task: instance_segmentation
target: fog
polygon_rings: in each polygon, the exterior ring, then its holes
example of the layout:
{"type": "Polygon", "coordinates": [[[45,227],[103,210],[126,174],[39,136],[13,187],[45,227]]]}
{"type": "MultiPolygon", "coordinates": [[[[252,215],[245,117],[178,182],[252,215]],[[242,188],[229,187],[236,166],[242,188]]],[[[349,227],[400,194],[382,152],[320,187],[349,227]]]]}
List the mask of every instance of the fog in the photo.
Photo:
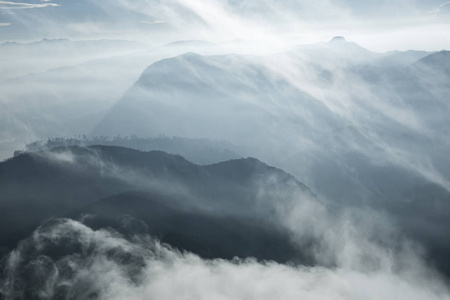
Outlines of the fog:
{"type": "Polygon", "coordinates": [[[449,299],[448,282],[450,271],[448,233],[450,210],[450,119],[450,57],[449,20],[450,4],[444,1],[382,1],[363,3],[356,1],[195,0],[140,1],[52,0],[38,2],[0,0],[0,161],[0,207],[4,207],[4,225],[22,214],[29,217],[27,225],[1,234],[5,241],[23,240],[13,246],[0,244],[3,253],[0,292],[7,299],[52,299],[60,297],[111,299],[184,298],[233,299],[237,298],[410,299],[449,299]],[[178,231],[172,218],[167,229],[158,217],[141,215],[138,208],[142,199],[167,213],[185,220],[188,237],[200,222],[198,234],[208,247],[183,248],[183,239],[164,241],[152,231],[136,232],[127,227],[127,215],[105,227],[94,225],[111,217],[108,212],[127,208],[135,212],[132,223],[143,227],[155,217],[157,229],[178,231]],[[241,235],[255,234],[254,255],[245,256],[247,243],[229,241],[225,224],[232,230],[242,225],[241,235]],[[198,166],[179,157],[105,146],[120,146],[144,151],[161,150],[184,156],[198,166]],[[268,241],[274,258],[266,258],[261,245],[268,241]],[[278,173],[258,160],[292,174],[278,173]],[[19,205],[35,207],[35,217],[19,205]],[[224,248],[226,255],[216,255],[216,246],[224,248]],[[233,260],[226,251],[237,251],[233,260]],[[291,255],[296,259],[277,259],[291,255]],[[226,162],[241,157],[256,157],[226,162]],[[129,197],[129,207],[123,205],[129,197]]]}
{"type": "MultiPolygon", "coordinates": [[[[407,237],[404,231],[396,227],[397,221],[391,215],[368,208],[335,207],[319,199],[304,186],[298,184],[292,176],[256,162],[256,167],[249,176],[239,169],[229,169],[234,164],[239,167],[240,160],[202,167],[195,166],[178,157],[171,158],[167,153],[138,152],[130,149],[117,156],[113,151],[125,151],[120,148],[97,147],[93,148],[58,149],[31,155],[45,175],[35,184],[39,191],[48,176],[54,188],[44,197],[34,199],[35,205],[48,203],[61,186],[45,168],[62,170],[71,184],[70,195],[76,195],[79,183],[75,176],[93,177],[87,181],[97,182],[92,175],[98,173],[102,180],[115,180],[113,189],[120,193],[122,184],[131,186],[133,190],[149,191],[164,195],[161,203],[183,213],[176,219],[194,216],[199,221],[205,216],[208,223],[193,233],[200,236],[215,227],[213,220],[223,219],[227,227],[235,226],[251,240],[256,241],[246,226],[249,222],[262,228],[268,224],[279,228],[280,244],[267,244],[266,248],[284,247],[284,239],[293,244],[300,257],[312,257],[314,264],[293,260],[283,265],[272,260],[203,258],[186,250],[178,250],[158,241],[151,233],[151,224],[129,216],[126,212],[141,211],[142,216],[151,213],[151,219],[161,214],[161,208],[140,209],[131,198],[125,198],[125,207],[115,214],[100,202],[98,210],[80,209],[71,219],[51,219],[40,226],[27,238],[21,241],[2,261],[1,291],[6,299],[22,299],[35,298],[48,299],[65,297],[106,299],[127,297],[133,299],[167,297],[211,297],[228,298],[243,297],[254,298],[279,296],[288,297],[317,297],[350,299],[412,297],[416,299],[448,299],[448,289],[444,277],[426,262],[431,258],[425,249],[434,243],[434,237],[429,236],[432,242],[423,244],[410,240],[417,237],[417,233],[407,237]],[[98,227],[94,221],[98,218],[113,218],[111,225],[98,227]],[[164,158],[163,164],[157,160],[148,158],[155,155],[164,158]],[[217,189],[213,200],[207,189],[217,189]],[[243,181],[235,172],[245,177],[243,181]]],[[[227,235],[213,234],[208,240],[217,240],[222,246],[245,247],[243,241],[235,237],[230,240],[227,235]]],[[[72,199],[75,208],[90,202],[83,183],[80,191],[85,199],[72,199]]],[[[69,204],[69,193],[63,189],[65,204],[69,204]]],[[[33,193],[33,185],[28,183],[28,190],[22,193],[33,193]]],[[[28,182],[27,177],[21,176],[23,182],[28,182]]]]}
{"type": "Polygon", "coordinates": [[[75,297],[79,298],[94,297],[100,299],[133,299],[186,298],[196,297],[202,299],[212,298],[231,299],[244,297],[250,299],[271,299],[276,296],[294,300],[298,297],[332,299],[397,299],[398,297],[412,299],[448,299],[448,290],[433,272],[428,270],[421,265],[410,249],[400,253],[402,260],[394,263],[402,265],[403,269],[398,270],[398,266],[393,265],[396,253],[390,252],[390,256],[385,257],[386,263],[366,268],[367,261],[374,253],[369,244],[362,248],[347,244],[353,232],[347,232],[340,241],[347,255],[346,264],[331,268],[284,265],[269,261],[263,262],[250,259],[235,259],[231,261],[218,259],[206,260],[190,253],[177,251],[145,235],[134,235],[128,238],[112,230],[101,230],[95,231],[78,222],[70,220],[55,220],[38,229],[33,236],[22,242],[16,250],[10,254],[5,270],[2,292],[9,298],[20,298],[38,294],[43,299],[54,297],[75,297]],[[52,260],[48,255],[55,252],[61,253],[58,259],[52,260]],[[370,255],[362,261],[356,260],[357,254],[370,255]],[[81,249],[72,255],[73,249],[81,249]]]}

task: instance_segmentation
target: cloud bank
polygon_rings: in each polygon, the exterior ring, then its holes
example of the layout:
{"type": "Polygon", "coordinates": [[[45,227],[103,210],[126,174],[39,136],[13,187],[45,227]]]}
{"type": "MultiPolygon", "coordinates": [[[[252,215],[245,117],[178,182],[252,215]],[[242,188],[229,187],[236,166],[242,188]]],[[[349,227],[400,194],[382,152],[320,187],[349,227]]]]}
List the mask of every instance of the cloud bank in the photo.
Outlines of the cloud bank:
{"type": "Polygon", "coordinates": [[[93,230],[78,222],[70,220],[54,220],[40,228],[31,237],[20,244],[19,248],[10,254],[6,262],[0,291],[7,299],[26,298],[33,295],[43,299],[58,297],[72,297],[76,299],[181,299],[272,299],[276,298],[293,299],[404,299],[420,300],[449,299],[448,292],[442,284],[426,273],[413,277],[385,269],[365,272],[339,267],[333,269],[283,265],[272,262],[258,262],[252,259],[227,261],[218,259],[206,260],[189,253],[176,251],[146,235],[138,235],[127,237],[110,230],[93,230]]]}
{"type": "Polygon", "coordinates": [[[59,4],[53,3],[37,4],[27,3],[14,2],[4,1],[0,1],[0,10],[4,10],[23,9],[44,8],[47,7],[55,7],[59,6],[59,4]]]}

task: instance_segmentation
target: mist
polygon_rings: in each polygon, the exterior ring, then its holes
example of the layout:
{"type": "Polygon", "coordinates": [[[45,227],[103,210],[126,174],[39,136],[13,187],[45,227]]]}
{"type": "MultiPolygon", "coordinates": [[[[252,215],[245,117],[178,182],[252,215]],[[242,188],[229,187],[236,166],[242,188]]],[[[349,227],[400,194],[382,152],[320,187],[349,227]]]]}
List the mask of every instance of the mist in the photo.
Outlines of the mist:
{"type": "Polygon", "coordinates": [[[406,268],[399,271],[390,264],[367,270],[364,265],[350,257],[354,255],[351,245],[347,245],[348,233],[344,238],[345,250],[353,264],[332,268],[285,265],[270,261],[243,260],[236,258],[230,261],[219,259],[207,260],[187,252],[180,252],[144,234],[129,237],[110,230],[93,230],[78,222],[70,220],[54,220],[38,229],[31,237],[23,241],[15,251],[10,254],[4,272],[5,280],[1,290],[7,298],[19,298],[37,294],[44,299],[72,296],[83,298],[88,297],[115,299],[129,298],[133,299],[190,297],[232,299],[243,297],[251,299],[269,298],[280,296],[294,299],[298,297],[333,299],[358,299],[362,297],[370,299],[392,299],[407,297],[413,299],[448,299],[448,290],[444,283],[438,279],[437,275],[418,264],[414,253],[401,253],[406,268]],[[58,258],[49,258],[54,253],[58,253],[58,258]]]}
{"type": "Polygon", "coordinates": [[[366,4],[354,1],[191,0],[141,1],[53,0],[37,2],[0,0],[0,267],[0,297],[7,299],[61,299],[234,298],[413,299],[448,299],[450,270],[448,233],[450,206],[449,112],[450,76],[449,2],[441,1],[380,1],[366,4]]]}

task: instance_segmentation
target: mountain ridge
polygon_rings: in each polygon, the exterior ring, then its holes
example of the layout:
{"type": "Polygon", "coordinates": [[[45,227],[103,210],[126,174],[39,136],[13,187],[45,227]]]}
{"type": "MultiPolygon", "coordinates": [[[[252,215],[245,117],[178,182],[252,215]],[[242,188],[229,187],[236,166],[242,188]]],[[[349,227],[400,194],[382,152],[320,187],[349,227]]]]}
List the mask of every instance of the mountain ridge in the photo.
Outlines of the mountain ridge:
{"type": "Polygon", "coordinates": [[[306,197],[314,197],[311,191],[301,184],[292,176],[278,169],[269,166],[253,158],[239,159],[208,166],[195,165],[178,155],[173,155],[160,151],[145,152],[121,147],[107,146],[56,148],[41,152],[21,154],[0,164],[0,245],[11,247],[45,219],[61,216],[96,202],[101,199],[133,191],[156,194],[165,199],[170,199],[168,204],[192,209],[202,214],[226,217],[234,215],[239,218],[244,218],[259,215],[265,211],[257,207],[269,207],[276,205],[270,200],[274,197],[271,193],[284,189],[293,189],[306,197]],[[272,189],[262,196],[258,193],[267,189],[272,189]],[[279,177],[278,181],[274,184],[272,179],[279,177]],[[241,206],[242,212],[235,209],[241,206]]]}

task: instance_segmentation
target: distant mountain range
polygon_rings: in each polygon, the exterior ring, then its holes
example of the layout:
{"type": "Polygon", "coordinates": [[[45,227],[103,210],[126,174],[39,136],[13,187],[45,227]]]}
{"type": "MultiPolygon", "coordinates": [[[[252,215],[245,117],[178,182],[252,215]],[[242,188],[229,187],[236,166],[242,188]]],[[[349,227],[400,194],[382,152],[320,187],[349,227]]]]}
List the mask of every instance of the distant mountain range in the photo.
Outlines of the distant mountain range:
{"type": "MultiPolygon", "coordinates": [[[[138,139],[117,145],[144,150],[158,149],[181,155],[199,164],[207,164],[234,157],[234,153],[222,152],[224,145],[211,145],[210,140],[242,146],[243,152],[235,150],[236,155],[250,155],[289,172],[312,189],[318,197],[293,177],[253,159],[239,159],[206,166],[196,165],[180,157],[160,152],[144,152],[118,147],[99,146],[50,148],[19,155],[0,164],[0,241],[10,248],[27,236],[43,221],[51,217],[76,218],[93,214],[99,216],[88,223],[93,227],[111,226],[119,230],[123,220],[122,212],[143,221],[150,232],[173,246],[209,257],[229,257],[233,254],[285,261],[292,258],[311,264],[307,254],[311,239],[299,246],[290,240],[290,231],[270,219],[277,218],[278,199],[309,199],[327,212],[340,213],[349,208],[371,209],[385,213],[406,236],[422,244],[427,252],[426,257],[442,271],[450,275],[449,246],[446,227],[450,226],[450,160],[448,155],[450,79],[448,69],[450,58],[447,51],[432,53],[410,51],[381,54],[374,53],[342,38],[337,38],[327,43],[292,48],[285,52],[262,56],[185,54],[157,61],[146,68],[134,84],[123,96],[106,79],[102,89],[120,99],[107,111],[98,111],[86,117],[85,104],[93,100],[76,97],[89,94],[98,87],[80,79],[81,94],[74,93],[73,80],[64,92],[53,91],[48,84],[75,70],[70,68],[14,80],[0,86],[14,89],[3,101],[0,122],[9,133],[0,142],[4,144],[25,133],[28,140],[36,140],[35,133],[64,137],[63,127],[72,121],[66,115],[80,116],[73,127],[89,131],[86,136],[177,136],[183,138],[162,146],[157,138],[147,145],[138,139]],[[280,243],[287,254],[301,247],[300,258],[285,256],[268,246],[268,252],[255,252],[242,236],[253,235],[255,244],[280,243]],[[221,250],[219,241],[209,239],[222,233],[242,241],[244,247],[221,250]],[[158,210],[164,220],[180,220],[180,226],[165,227],[162,220],[152,224],[158,210]],[[212,224],[211,232],[205,231],[198,236],[191,234],[205,223],[212,224]],[[10,111],[7,102],[18,100],[17,111],[10,111]],[[237,226],[224,227],[226,222],[248,226],[240,232],[237,226]],[[195,214],[198,224],[188,221],[195,214]],[[30,87],[21,91],[20,86],[30,87]]],[[[76,72],[76,78],[84,78],[100,64],[104,70],[96,78],[101,81],[110,68],[110,60],[89,62],[76,72]]],[[[142,57],[155,58],[174,48],[179,52],[182,44],[161,46],[155,56],[137,56],[136,66],[143,66],[142,57]]],[[[186,42],[193,47],[211,49],[202,43],[186,42]]],[[[127,66],[127,56],[123,56],[115,66],[127,66]]]]}
{"type": "Polygon", "coordinates": [[[27,43],[7,42],[0,45],[0,54],[3,59],[0,61],[0,65],[3,71],[0,77],[0,81],[11,79],[30,74],[43,72],[54,68],[71,66],[89,61],[95,59],[127,54],[143,50],[146,46],[137,42],[121,40],[84,40],[76,41],[68,39],[48,39],[44,38],[43,40],[27,43]]]}
{"type": "Polygon", "coordinates": [[[111,109],[92,131],[92,135],[126,135],[131,132],[141,136],[165,135],[226,140],[247,147],[249,153],[293,173],[324,196],[331,199],[370,199],[379,197],[379,186],[383,186],[382,178],[365,178],[369,173],[365,169],[393,165],[407,175],[402,178],[424,178],[411,181],[408,187],[387,197],[397,197],[416,185],[420,180],[433,181],[432,177],[449,176],[450,161],[445,156],[446,143],[438,136],[450,134],[450,124],[447,117],[449,106],[446,94],[449,90],[448,76],[432,67],[431,61],[442,61],[441,66],[445,66],[447,57],[444,52],[429,54],[425,52],[414,52],[379,54],[371,52],[342,38],[337,38],[327,43],[295,48],[288,52],[262,57],[253,57],[238,55],[206,56],[190,53],[160,61],[147,67],[139,79],[111,109]],[[364,168],[348,158],[353,153],[366,157],[364,168]],[[434,170],[420,171],[422,162],[431,159],[434,170]],[[398,159],[394,152],[407,152],[403,159],[398,159]],[[329,185],[324,179],[331,174],[335,174],[329,185]],[[371,156],[380,162],[371,167],[371,156]],[[421,59],[412,65],[404,63],[413,59],[421,59]],[[352,188],[341,189],[342,184],[352,188]],[[388,57],[391,63],[386,65],[388,57]]]}
{"type": "MultiPolygon", "coordinates": [[[[450,51],[442,50],[444,51],[437,52],[432,55],[429,55],[421,59],[414,64],[415,67],[422,68],[427,68],[429,72],[436,72],[440,73],[446,77],[447,80],[450,76],[450,51]]],[[[448,81],[445,82],[448,83],[448,81]]]]}
{"type": "Polygon", "coordinates": [[[350,206],[363,207],[368,206],[388,213],[409,236],[426,244],[440,269],[449,270],[450,263],[443,253],[449,248],[443,228],[448,225],[450,190],[450,161],[448,157],[449,111],[450,78],[446,72],[446,66],[450,60],[446,51],[429,54],[422,52],[391,53],[384,55],[373,53],[343,39],[336,39],[329,43],[297,48],[285,53],[262,57],[236,55],[206,56],[190,53],[157,62],[149,66],[133,86],[96,127],[92,133],[113,135],[134,132],[140,135],[163,134],[195,138],[200,137],[221,139],[245,146],[249,153],[278,167],[285,169],[307,184],[323,199],[338,210],[350,206]],[[422,226],[415,225],[418,220],[422,220],[422,226]]]}

